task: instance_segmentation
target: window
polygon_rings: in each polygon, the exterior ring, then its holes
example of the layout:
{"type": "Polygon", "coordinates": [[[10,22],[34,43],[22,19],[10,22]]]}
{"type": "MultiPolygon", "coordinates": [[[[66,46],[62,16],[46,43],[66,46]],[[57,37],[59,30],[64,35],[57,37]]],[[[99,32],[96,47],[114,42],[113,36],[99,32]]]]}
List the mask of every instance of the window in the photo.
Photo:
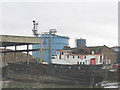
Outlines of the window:
{"type": "Polygon", "coordinates": [[[67,58],[69,58],[69,55],[67,55],[67,58]]]}
{"type": "Polygon", "coordinates": [[[52,59],[55,59],[55,57],[52,57],[52,59]]]}
{"type": "Polygon", "coordinates": [[[100,55],[100,63],[102,63],[102,55],[100,55]]]}
{"type": "Polygon", "coordinates": [[[74,59],[74,56],[73,57],[74,59]]]}
{"type": "Polygon", "coordinates": [[[109,64],[111,64],[111,60],[109,60],[109,64]]]}
{"type": "Polygon", "coordinates": [[[84,56],[84,59],[86,59],[86,56],[84,56]]]}
{"type": "Polygon", "coordinates": [[[79,63],[82,64],[82,62],[79,63]]]}
{"type": "Polygon", "coordinates": [[[86,62],[83,62],[83,66],[85,63],[86,62]]]}
{"type": "Polygon", "coordinates": [[[64,54],[62,51],[62,56],[64,54]]]}
{"type": "Polygon", "coordinates": [[[60,51],[59,59],[61,59],[61,53],[60,51]]]}
{"type": "Polygon", "coordinates": [[[80,58],[78,55],[78,60],[80,58]]]}

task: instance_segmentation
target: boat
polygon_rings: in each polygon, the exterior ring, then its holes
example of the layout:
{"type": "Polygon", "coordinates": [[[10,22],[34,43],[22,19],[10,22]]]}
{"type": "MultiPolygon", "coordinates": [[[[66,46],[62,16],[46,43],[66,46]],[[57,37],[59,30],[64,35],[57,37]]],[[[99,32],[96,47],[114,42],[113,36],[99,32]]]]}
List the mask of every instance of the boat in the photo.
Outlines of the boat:
{"type": "Polygon", "coordinates": [[[107,65],[103,65],[103,54],[95,54],[94,52],[87,54],[77,54],[69,50],[57,50],[57,55],[52,55],[52,63],[48,64],[49,63],[29,63],[29,64],[21,62],[17,63],[9,63],[5,70],[2,72],[7,71],[5,77],[10,79],[11,78],[17,80],[33,80],[40,81],[46,83],[74,83],[76,82],[81,85],[95,85],[95,84],[103,81],[105,76],[106,69],[102,67],[107,67],[107,65]],[[27,77],[22,76],[22,77],[20,76],[24,74],[27,77]],[[28,77],[27,75],[29,75],[29,79],[28,77]]]}
{"type": "Polygon", "coordinates": [[[82,53],[84,54],[79,53],[75,53],[70,50],[55,50],[57,51],[57,55],[53,55],[52,58],[52,63],[54,64],[58,64],[73,65],[79,64],[84,65],[102,65],[103,63],[103,56],[105,55],[101,54],[95,54],[93,50],[91,54],[87,53],[89,54],[86,54],[82,53]]]}

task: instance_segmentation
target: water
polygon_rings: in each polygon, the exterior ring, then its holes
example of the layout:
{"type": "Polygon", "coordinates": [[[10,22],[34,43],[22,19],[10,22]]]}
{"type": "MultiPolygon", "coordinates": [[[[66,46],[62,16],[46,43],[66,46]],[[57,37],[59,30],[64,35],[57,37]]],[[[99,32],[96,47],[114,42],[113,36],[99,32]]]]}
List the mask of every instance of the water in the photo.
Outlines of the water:
{"type": "Polygon", "coordinates": [[[45,77],[43,76],[41,77],[34,75],[27,74],[27,75],[24,73],[16,73],[12,71],[8,71],[7,76],[7,78],[14,78],[14,80],[12,79],[7,80],[2,82],[2,87],[5,88],[119,88],[119,84],[120,85],[118,82],[112,81],[104,81],[95,85],[96,86],[88,85],[78,85],[80,84],[76,81],[74,81],[70,80],[72,81],[67,81],[63,79],[62,80],[57,78],[45,77]],[[55,80],[53,81],[59,81],[63,83],[50,82],[52,81],[55,80]],[[17,79],[22,80],[20,81],[14,81],[17,79]],[[27,78],[28,81],[25,81],[26,79],[27,78]],[[43,80],[44,80],[44,82],[40,82],[43,80]],[[31,81],[31,80],[35,80],[36,81],[31,81]]]}
{"type": "Polygon", "coordinates": [[[105,88],[120,88],[120,83],[116,82],[110,82],[106,81],[106,82],[101,84],[101,86],[103,86],[105,88]]]}
{"type": "Polygon", "coordinates": [[[62,83],[64,84],[50,83],[45,83],[47,84],[42,83],[38,83],[26,82],[10,81],[3,81],[2,84],[3,88],[87,88],[85,87],[90,88],[92,87],[88,85],[78,85],[77,82],[74,84],[66,84],[62,83]]]}
{"type": "Polygon", "coordinates": [[[7,80],[9,81],[3,81],[2,84],[2,88],[120,88],[120,83],[116,82],[114,82],[104,81],[98,84],[97,84],[93,87],[92,87],[89,85],[81,85],[77,84],[77,82],[74,84],[66,84],[62,83],[64,84],[50,83],[43,84],[45,83],[39,83],[35,82],[37,83],[33,82],[20,82],[12,80],[7,80]]]}

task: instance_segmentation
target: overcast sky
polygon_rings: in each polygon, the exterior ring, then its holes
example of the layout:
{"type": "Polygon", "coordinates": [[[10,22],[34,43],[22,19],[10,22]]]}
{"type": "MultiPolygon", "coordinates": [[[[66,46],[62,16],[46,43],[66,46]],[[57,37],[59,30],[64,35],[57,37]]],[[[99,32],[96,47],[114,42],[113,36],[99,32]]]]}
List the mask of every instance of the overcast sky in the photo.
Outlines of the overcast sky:
{"type": "Polygon", "coordinates": [[[39,23],[39,28],[38,32],[48,32],[50,28],[56,28],[58,32],[57,33],[58,35],[69,36],[70,38],[70,43],[69,41],[70,46],[75,46],[75,38],[79,38],[81,37],[87,40],[87,46],[97,46],[106,45],[110,47],[118,45],[118,3],[116,2],[110,2],[106,0],[108,2],[105,2],[102,0],[98,2],[97,1],[80,0],[84,2],[5,2],[1,4],[2,15],[2,19],[0,23],[2,27],[0,33],[0,34],[9,35],[32,36],[32,20],[34,19],[38,21],[39,23]]]}

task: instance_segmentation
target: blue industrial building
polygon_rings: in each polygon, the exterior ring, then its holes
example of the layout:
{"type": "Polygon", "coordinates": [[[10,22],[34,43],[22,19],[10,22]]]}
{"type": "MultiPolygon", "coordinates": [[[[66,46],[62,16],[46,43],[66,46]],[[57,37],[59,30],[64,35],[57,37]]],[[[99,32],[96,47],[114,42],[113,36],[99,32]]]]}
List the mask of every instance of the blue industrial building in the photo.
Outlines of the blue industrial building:
{"type": "MultiPolygon", "coordinates": [[[[52,34],[51,37],[51,55],[56,55],[56,50],[62,50],[64,46],[68,46],[69,44],[69,37],[56,35],[54,34],[52,34]]],[[[40,36],[37,37],[42,38],[42,41],[43,45],[42,43],[43,53],[43,61],[47,61],[49,64],[49,34],[44,34],[40,36]]],[[[33,51],[32,54],[35,58],[40,58],[40,52],[38,51],[33,51]]],[[[32,45],[33,50],[34,49],[36,49],[40,48],[40,45],[39,44],[36,44],[32,45]]]]}
{"type": "Polygon", "coordinates": [[[82,47],[80,46],[85,47],[86,45],[86,39],[85,39],[79,38],[81,39],[76,39],[76,46],[78,47],[82,47]]]}

